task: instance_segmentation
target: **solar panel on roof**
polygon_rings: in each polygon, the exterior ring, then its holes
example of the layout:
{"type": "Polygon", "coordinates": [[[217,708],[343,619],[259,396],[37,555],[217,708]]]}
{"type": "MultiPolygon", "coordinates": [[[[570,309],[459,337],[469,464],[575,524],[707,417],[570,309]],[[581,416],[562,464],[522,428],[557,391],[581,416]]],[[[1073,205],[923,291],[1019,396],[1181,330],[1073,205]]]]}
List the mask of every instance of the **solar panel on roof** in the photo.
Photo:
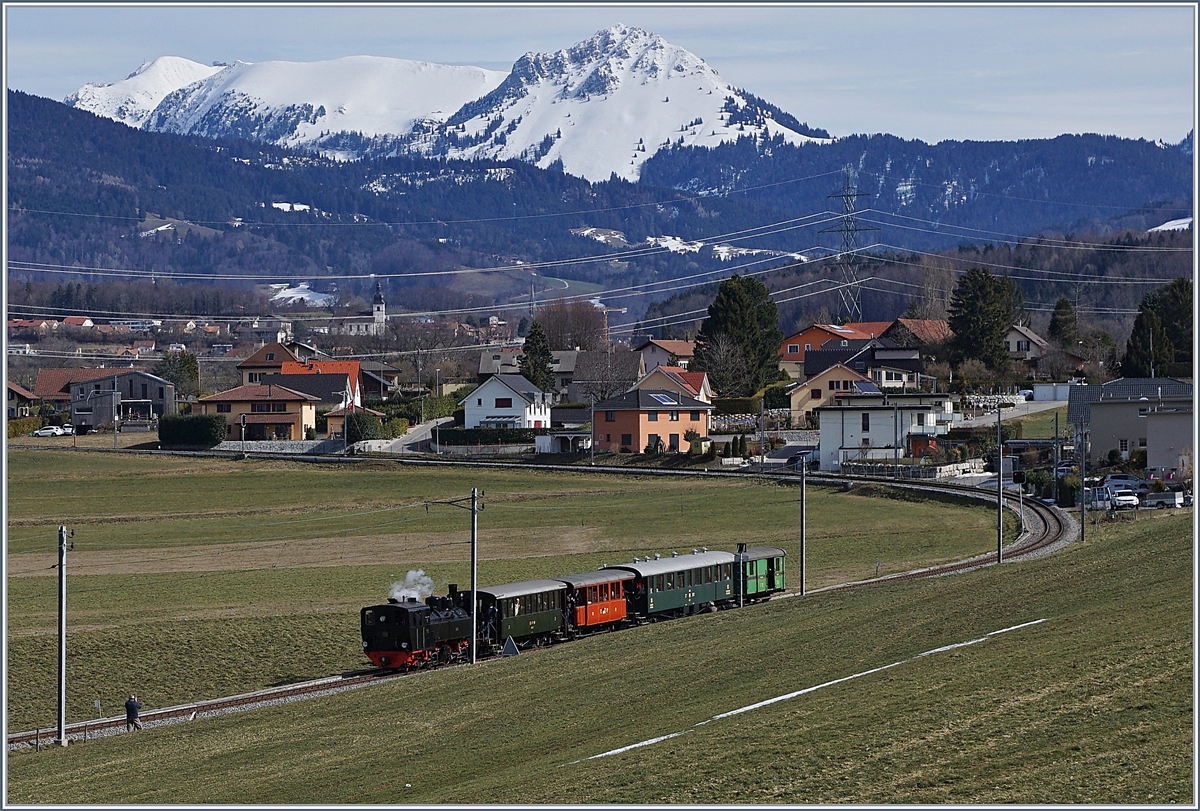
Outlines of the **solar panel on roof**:
{"type": "Polygon", "coordinates": [[[660,394],[651,394],[650,396],[661,404],[668,405],[679,405],[678,401],[672,398],[668,395],[660,394]]]}

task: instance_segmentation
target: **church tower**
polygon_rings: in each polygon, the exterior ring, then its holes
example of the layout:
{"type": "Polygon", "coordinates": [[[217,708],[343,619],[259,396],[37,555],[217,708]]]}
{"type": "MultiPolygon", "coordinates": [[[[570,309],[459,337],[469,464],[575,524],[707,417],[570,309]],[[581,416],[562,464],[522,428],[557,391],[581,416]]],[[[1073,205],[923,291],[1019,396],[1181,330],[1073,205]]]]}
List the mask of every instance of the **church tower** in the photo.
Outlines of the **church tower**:
{"type": "Polygon", "coordinates": [[[377,281],[376,291],[373,298],[373,314],[377,329],[382,330],[386,317],[386,309],[381,287],[381,283],[377,281]]]}

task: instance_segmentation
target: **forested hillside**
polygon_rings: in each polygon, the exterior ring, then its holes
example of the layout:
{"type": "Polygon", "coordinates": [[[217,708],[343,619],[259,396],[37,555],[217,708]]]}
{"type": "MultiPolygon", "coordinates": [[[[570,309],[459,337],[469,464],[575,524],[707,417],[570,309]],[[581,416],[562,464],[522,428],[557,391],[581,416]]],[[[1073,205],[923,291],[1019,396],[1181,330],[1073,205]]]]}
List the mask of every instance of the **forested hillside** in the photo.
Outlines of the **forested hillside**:
{"type": "MultiPolygon", "coordinates": [[[[900,285],[863,284],[862,301],[869,317],[889,318],[946,283],[926,280],[935,247],[979,245],[980,260],[1020,268],[1050,261],[1070,268],[1061,274],[1021,276],[1029,301],[1045,302],[1086,277],[1135,273],[1112,250],[1083,260],[1085,252],[1066,246],[1053,258],[1014,245],[1027,234],[1046,233],[1079,240],[1090,234],[1144,228],[1191,213],[1190,141],[1177,148],[1089,135],[1014,144],[923,144],[882,136],[844,138],[835,144],[798,147],[747,140],[715,150],[668,149],[648,162],[643,183],[593,182],[519,162],[459,162],[403,158],[345,163],[242,141],[218,141],[144,132],[41,98],[9,90],[8,142],[10,283],[69,280],[102,283],[143,278],[176,285],[194,279],[232,284],[306,279],[349,300],[372,293],[377,273],[391,302],[414,310],[527,303],[531,284],[540,291],[565,290],[559,279],[591,283],[583,292],[656,284],[613,303],[630,309],[613,322],[639,319],[648,303],[730,273],[769,271],[773,288],[840,275],[818,259],[838,247],[836,210],[846,162],[857,166],[862,226],[875,226],[859,242],[889,261],[872,260],[867,276],[893,277],[900,285]],[[508,268],[485,277],[443,274],[466,268],[508,268]],[[588,228],[615,231],[607,243],[577,231],[588,228]],[[675,237],[671,245],[646,243],[646,239],[675,237]]],[[[785,296],[780,309],[792,319],[813,306],[836,306],[835,292],[814,299],[801,290],[785,296]]],[[[1079,288],[1096,308],[1128,306],[1114,284],[1079,288]]],[[[1154,273],[1174,273],[1175,255],[1163,254],[1154,273]]],[[[194,296],[163,297],[181,309],[194,296]]]]}

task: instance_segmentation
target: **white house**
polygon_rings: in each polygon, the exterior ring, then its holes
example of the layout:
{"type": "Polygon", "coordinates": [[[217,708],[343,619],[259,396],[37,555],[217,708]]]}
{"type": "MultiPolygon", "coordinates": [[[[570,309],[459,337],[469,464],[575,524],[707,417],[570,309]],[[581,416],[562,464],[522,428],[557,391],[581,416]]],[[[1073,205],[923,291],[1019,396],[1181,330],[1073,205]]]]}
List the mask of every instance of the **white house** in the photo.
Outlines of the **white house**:
{"type": "Polygon", "coordinates": [[[551,424],[551,414],[552,394],[540,390],[521,375],[497,374],[489,378],[469,395],[458,403],[464,408],[464,427],[469,428],[483,427],[534,428],[549,428],[551,424]]]}
{"type": "Polygon", "coordinates": [[[888,462],[898,457],[918,456],[937,448],[937,437],[947,433],[954,419],[953,396],[946,394],[898,394],[868,393],[843,396],[835,404],[817,408],[820,428],[820,468],[825,471],[838,472],[843,463],[862,461],[888,462]]]}

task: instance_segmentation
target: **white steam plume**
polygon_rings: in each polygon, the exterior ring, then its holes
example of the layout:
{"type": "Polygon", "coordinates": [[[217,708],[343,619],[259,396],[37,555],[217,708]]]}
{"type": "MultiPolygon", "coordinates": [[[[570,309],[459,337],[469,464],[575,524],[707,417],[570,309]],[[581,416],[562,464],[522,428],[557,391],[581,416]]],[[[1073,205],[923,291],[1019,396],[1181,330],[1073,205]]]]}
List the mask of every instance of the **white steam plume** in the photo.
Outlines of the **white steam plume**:
{"type": "Polygon", "coordinates": [[[404,602],[410,597],[416,598],[417,602],[424,602],[425,598],[433,594],[434,588],[433,580],[421,570],[410,570],[404,580],[393,583],[390,590],[389,597],[404,602]]]}

